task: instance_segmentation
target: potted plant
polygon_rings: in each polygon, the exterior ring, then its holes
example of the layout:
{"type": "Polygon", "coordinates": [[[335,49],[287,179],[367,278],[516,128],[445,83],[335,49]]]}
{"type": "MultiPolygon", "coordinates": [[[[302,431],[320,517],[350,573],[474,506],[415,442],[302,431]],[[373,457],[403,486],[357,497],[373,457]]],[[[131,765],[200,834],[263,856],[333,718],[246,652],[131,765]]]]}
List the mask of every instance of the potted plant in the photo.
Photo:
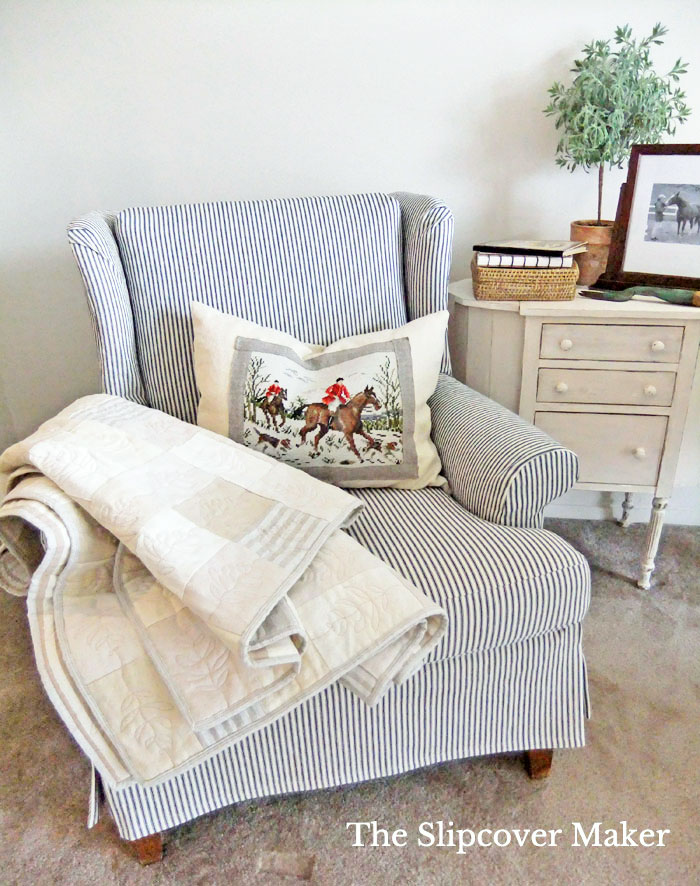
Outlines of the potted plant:
{"type": "Polygon", "coordinates": [[[676,84],[688,65],[679,59],[665,76],[655,73],[650,54],[651,46],[662,44],[667,29],[657,22],[648,38],[634,40],[629,25],[616,28],[614,40],[595,40],[584,47],[582,58],[575,60],[572,70],[575,76],[570,87],[556,82],[549,88],[550,102],[543,113],[555,117],[555,127],[562,132],[556,150],[556,161],[559,166],[572,171],[581,166],[587,170],[596,166],[598,170],[598,217],[571,223],[571,239],[588,241],[588,251],[577,257],[580,284],[592,284],[605,269],[614,221],[601,219],[604,166],[621,168],[629,158],[632,144],[656,144],[664,134],[674,135],[677,124],[685,121],[690,113],[685,101],[685,95],[676,84]]]}

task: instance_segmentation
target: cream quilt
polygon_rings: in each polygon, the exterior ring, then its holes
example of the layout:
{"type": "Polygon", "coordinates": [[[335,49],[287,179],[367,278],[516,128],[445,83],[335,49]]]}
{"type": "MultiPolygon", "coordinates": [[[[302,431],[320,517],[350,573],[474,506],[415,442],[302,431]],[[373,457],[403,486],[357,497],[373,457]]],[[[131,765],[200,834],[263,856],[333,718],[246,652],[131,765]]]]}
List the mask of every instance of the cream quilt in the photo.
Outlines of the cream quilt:
{"type": "Polygon", "coordinates": [[[371,706],[390,686],[413,673],[446,629],[443,610],[343,532],[363,505],[348,493],[218,435],[114,396],[96,395],[80,399],[0,456],[0,584],[13,593],[26,594],[36,658],[47,692],[77,741],[110,784],[152,784],[183,770],[268,723],[338,679],[371,706]]]}

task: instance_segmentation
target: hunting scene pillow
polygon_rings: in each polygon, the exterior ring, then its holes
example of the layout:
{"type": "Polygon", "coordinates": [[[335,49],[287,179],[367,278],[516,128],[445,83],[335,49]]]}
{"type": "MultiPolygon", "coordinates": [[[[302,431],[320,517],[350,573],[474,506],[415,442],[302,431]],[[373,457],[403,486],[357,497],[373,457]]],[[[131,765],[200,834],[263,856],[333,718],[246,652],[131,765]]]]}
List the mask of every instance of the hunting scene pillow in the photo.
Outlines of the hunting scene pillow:
{"type": "Polygon", "coordinates": [[[325,347],[302,343],[290,335],[220,312],[195,301],[192,305],[195,377],[201,395],[197,418],[198,424],[332,483],[347,487],[387,486],[413,488],[444,484],[439,456],[430,436],[430,412],[427,401],[436,387],[444,345],[448,311],[426,316],[399,328],[345,338],[325,347]]]}

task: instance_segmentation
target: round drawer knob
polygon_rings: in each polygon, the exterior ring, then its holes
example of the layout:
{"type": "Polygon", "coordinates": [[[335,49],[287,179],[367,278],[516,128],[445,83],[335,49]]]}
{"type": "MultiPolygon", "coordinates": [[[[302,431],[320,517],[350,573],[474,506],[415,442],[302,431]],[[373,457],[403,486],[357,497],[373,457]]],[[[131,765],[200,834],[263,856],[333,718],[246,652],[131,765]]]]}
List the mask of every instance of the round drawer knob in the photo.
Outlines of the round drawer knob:
{"type": "Polygon", "coordinates": [[[566,338],[561,340],[560,344],[560,348],[565,351],[571,350],[573,346],[572,340],[566,338]]]}
{"type": "Polygon", "coordinates": [[[657,390],[656,386],[649,384],[644,387],[644,394],[651,397],[655,396],[657,394],[657,390]]]}
{"type": "Polygon", "coordinates": [[[555,389],[558,393],[566,393],[568,390],[568,384],[562,381],[561,381],[556,384],[555,389]]]}
{"type": "Polygon", "coordinates": [[[662,340],[657,340],[652,342],[651,347],[652,351],[656,352],[660,352],[665,350],[665,344],[662,340]]]}
{"type": "Polygon", "coordinates": [[[641,460],[646,457],[646,451],[644,447],[637,447],[634,451],[634,455],[637,459],[641,460]]]}

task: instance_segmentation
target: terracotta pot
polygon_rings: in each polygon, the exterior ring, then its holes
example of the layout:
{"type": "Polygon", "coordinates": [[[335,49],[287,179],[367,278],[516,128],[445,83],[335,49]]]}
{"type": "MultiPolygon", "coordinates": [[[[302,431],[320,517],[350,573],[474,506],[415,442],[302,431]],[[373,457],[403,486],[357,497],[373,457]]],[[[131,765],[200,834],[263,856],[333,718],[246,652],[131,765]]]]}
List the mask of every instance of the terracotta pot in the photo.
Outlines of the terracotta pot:
{"type": "Polygon", "coordinates": [[[588,286],[594,283],[606,269],[608,254],[612,236],[614,222],[609,220],[579,220],[571,223],[570,236],[572,240],[588,242],[588,251],[573,257],[579,268],[579,274],[578,285],[588,286]]]}

